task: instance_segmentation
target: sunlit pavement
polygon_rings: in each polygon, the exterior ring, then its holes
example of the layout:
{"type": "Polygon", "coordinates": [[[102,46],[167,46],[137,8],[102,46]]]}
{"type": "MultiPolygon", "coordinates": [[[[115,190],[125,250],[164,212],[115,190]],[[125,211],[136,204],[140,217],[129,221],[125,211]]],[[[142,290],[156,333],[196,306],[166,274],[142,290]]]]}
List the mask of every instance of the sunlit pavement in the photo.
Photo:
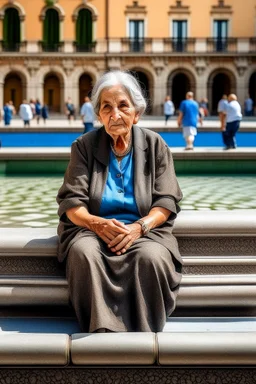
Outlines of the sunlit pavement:
{"type": "MultiPolygon", "coordinates": [[[[58,190],[61,185],[63,177],[1,177],[0,182],[0,227],[56,227],[58,222],[56,196],[58,190]]],[[[256,209],[256,196],[255,192],[256,176],[179,176],[178,179],[184,195],[181,205],[182,209],[187,210],[221,210],[244,209],[256,209]]]]}

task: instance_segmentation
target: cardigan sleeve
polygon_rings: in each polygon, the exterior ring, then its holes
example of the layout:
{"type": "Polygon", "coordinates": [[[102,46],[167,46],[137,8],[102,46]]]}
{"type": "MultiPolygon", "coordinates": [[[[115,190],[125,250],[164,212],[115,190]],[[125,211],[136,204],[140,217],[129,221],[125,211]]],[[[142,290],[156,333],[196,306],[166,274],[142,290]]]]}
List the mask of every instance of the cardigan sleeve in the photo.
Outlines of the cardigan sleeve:
{"type": "Polygon", "coordinates": [[[182,193],[179,186],[176,176],[171,152],[168,146],[164,144],[159,152],[159,156],[156,157],[155,174],[155,180],[153,188],[152,208],[156,206],[166,208],[172,212],[171,219],[175,219],[175,218],[180,210],[178,203],[182,198],[182,193]]]}
{"type": "Polygon", "coordinates": [[[82,142],[76,141],[72,144],[71,151],[71,155],[69,163],[67,169],[65,173],[64,180],[62,185],[58,192],[56,200],[59,205],[58,214],[60,218],[68,209],[80,206],[85,206],[83,207],[88,208],[89,196],[89,186],[90,176],[88,168],[88,162],[86,150],[82,142]]]}

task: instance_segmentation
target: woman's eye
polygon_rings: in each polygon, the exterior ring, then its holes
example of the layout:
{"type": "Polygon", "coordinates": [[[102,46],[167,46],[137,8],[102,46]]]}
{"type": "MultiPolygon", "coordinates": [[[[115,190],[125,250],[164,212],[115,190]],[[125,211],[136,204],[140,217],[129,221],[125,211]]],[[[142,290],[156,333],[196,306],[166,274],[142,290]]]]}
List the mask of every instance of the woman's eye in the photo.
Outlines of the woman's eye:
{"type": "Polygon", "coordinates": [[[129,106],[125,103],[121,103],[120,106],[122,108],[127,107],[129,106]]]}

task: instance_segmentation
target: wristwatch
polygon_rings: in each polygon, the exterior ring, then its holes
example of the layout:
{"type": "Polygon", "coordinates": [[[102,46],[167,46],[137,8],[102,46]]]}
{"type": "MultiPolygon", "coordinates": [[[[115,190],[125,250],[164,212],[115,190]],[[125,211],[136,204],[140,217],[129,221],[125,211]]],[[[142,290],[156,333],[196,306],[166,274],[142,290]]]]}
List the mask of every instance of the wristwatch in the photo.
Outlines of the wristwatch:
{"type": "Polygon", "coordinates": [[[148,225],[149,224],[147,224],[141,219],[140,219],[135,222],[141,225],[141,227],[143,236],[145,236],[149,233],[150,229],[148,225]]]}

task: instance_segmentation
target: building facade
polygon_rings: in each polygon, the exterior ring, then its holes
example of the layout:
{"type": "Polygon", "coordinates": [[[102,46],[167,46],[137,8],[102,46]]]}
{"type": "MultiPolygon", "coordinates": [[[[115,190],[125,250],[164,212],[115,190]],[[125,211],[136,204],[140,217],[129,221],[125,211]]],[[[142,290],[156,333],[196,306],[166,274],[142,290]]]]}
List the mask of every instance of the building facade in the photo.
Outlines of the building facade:
{"type": "Polygon", "coordinates": [[[127,69],[133,71],[139,79],[149,100],[148,113],[161,114],[165,95],[170,94],[177,109],[188,90],[193,91],[197,100],[208,98],[210,111],[216,114],[217,104],[223,93],[236,93],[241,104],[249,93],[256,105],[256,0],[157,0],[25,0],[0,0],[0,105],[12,99],[17,109],[23,98],[36,98],[47,103],[52,112],[64,112],[65,102],[70,96],[75,106],[79,107],[95,81],[105,71],[111,69],[127,69]]]}

